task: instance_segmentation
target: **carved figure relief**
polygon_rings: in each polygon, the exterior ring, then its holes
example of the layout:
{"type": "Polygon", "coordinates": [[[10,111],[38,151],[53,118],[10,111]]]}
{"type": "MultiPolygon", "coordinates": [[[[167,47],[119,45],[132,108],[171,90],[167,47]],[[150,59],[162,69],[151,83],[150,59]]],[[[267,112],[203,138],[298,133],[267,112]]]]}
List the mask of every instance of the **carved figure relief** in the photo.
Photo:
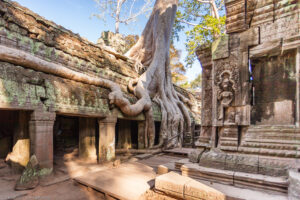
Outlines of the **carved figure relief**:
{"type": "MultiPolygon", "coordinates": [[[[217,95],[217,99],[219,103],[219,109],[218,116],[218,120],[223,120],[225,116],[224,113],[224,109],[230,106],[232,102],[234,99],[234,94],[236,90],[235,82],[234,82],[232,78],[232,73],[228,70],[226,70],[219,74],[219,81],[217,82],[218,88],[217,95]]],[[[234,121],[235,116],[233,115],[232,117],[232,112],[230,112],[228,116],[228,120],[234,121]]]]}
{"type": "Polygon", "coordinates": [[[216,91],[216,96],[217,104],[216,109],[217,114],[216,116],[217,120],[222,122],[227,125],[235,124],[237,118],[234,106],[235,96],[237,95],[238,91],[237,83],[239,82],[239,73],[236,60],[238,60],[236,56],[231,54],[230,58],[217,61],[215,67],[215,76],[214,80],[216,91]]]}

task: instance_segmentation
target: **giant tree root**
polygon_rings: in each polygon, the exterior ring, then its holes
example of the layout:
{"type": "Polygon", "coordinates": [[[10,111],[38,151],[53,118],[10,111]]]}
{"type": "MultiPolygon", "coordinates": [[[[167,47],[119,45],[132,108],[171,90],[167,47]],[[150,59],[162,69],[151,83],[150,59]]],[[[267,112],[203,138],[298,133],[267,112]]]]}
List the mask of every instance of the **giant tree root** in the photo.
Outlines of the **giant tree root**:
{"type": "MultiPolygon", "coordinates": [[[[141,36],[136,45],[132,47],[126,55],[134,59],[141,64],[136,68],[143,72],[139,78],[133,81],[129,87],[138,98],[143,98],[150,103],[151,99],[160,105],[162,116],[160,135],[160,145],[167,141],[167,147],[182,145],[183,135],[184,131],[189,132],[191,124],[189,113],[184,103],[190,103],[185,97],[177,93],[175,90],[171,80],[170,62],[169,53],[171,32],[175,17],[178,1],[179,0],[156,0],[151,16],[141,36]]],[[[153,147],[154,139],[154,131],[153,114],[151,108],[145,112],[146,116],[146,137],[145,145],[149,147],[153,147]]]]}
{"type": "Polygon", "coordinates": [[[39,71],[55,75],[64,78],[84,83],[102,87],[110,89],[112,91],[109,95],[110,103],[113,103],[119,107],[123,113],[129,116],[135,116],[141,113],[147,107],[145,102],[141,98],[137,103],[133,104],[130,103],[129,100],[124,97],[119,85],[109,80],[84,74],[70,69],[64,66],[55,63],[49,62],[33,55],[24,51],[12,48],[0,44],[0,60],[14,64],[26,67],[39,71]]]}

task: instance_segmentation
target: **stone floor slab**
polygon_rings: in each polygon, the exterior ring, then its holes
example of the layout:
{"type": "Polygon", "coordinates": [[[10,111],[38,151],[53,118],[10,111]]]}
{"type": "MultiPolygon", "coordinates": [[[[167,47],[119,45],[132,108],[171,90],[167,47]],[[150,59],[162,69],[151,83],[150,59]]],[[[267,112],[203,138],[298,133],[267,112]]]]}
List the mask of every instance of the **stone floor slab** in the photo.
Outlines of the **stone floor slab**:
{"type": "Polygon", "coordinates": [[[137,199],[154,185],[154,179],[156,175],[152,168],[142,164],[138,163],[126,163],[117,168],[115,168],[86,174],[82,176],[75,178],[75,181],[116,198],[123,200],[133,200],[137,199]]]}

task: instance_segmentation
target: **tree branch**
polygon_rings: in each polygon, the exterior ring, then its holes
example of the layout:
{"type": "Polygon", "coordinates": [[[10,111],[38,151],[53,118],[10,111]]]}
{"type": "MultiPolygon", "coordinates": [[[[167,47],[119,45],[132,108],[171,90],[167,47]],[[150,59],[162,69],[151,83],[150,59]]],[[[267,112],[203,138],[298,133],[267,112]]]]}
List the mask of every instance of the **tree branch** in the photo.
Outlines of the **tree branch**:
{"type": "MultiPolygon", "coordinates": [[[[193,23],[183,20],[184,19],[179,19],[181,20],[177,20],[179,21],[186,24],[193,26],[196,26],[200,24],[197,24],[193,23]]],[[[211,30],[213,29],[208,27],[202,26],[202,28],[207,30],[211,30]]]]}
{"type": "Polygon", "coordinates": [[[210,4],[213,12],[213,16],[218,19],[219,19],[219,15],[217,6],[216,5],[215,0],[196,0],[200,3],[205,3],[210,4]]]}
{"type": "Polygon", "coordinates": [[[206,3],[210,4],[212,2],[205,0],[196,0],[201,3],[206,3]]]}
{"type": "Polygon", "coordinates": [[[181,20],[177,20],[179,21],[186,24],[193,26],[197,26],[198,24],[193,23],[186,21],[182,19],[181,20]]]}

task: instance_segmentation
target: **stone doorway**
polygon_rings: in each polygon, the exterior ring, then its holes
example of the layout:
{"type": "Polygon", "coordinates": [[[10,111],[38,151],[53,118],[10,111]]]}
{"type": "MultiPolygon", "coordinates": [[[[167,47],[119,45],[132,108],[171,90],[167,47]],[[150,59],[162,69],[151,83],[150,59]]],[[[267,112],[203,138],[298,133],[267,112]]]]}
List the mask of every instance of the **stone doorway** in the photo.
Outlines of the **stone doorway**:
{"type": "Polygon", "coordinates": [[[29,124],[30,112],[22,111],[0,110],[0,160],[4,161],[5,160],[7,164],[9,164],[15,172],[22,172],[23,168],[26,166],[30,156],[30,145],[29,128],[29,124]]]}
{"type": "Polygon", "coordinates": [[[98,152],[97,148],[99,143],[97,141],[99,138],[99,134],[97,134],[98,129],[99,131],[97,120],[96,118],[80,117],[75,116],[57,115],[53,130],[53,138],[54,168],[58,169],[62,169],[66,166],[72,165],[78,161],[83,161],[83,163],[97,163],[98,157],[98,152]]]}
{"type": "Polygon", "coordinates": [[[133,120],[119,119],[117,120],[116,129],[116,135],[115,133],[116,141],[116,148],[119,149],[138,149],[138,121],[133,120]]]}
{"type": "Polygon", "coordinates": [[[79,141],[79,118],[77,117],[65,116],[61,115],[57,115],[53,131],[53,141],[54,155],[55,157],[59,156],[63,156],[67,151],[69,153],[74,151],[77,156],[78,156],[79,141]]]}
{"type": "Polygon", "coordinates": [[[296,55],[295,51],[291,51],[279,56],[275,56],[253,60],[251,60],[252,84],[252,104],[253,108],[251,112],[251,124],[260,125],[293,125],[295,124],[296,80],[296,55]]]}

